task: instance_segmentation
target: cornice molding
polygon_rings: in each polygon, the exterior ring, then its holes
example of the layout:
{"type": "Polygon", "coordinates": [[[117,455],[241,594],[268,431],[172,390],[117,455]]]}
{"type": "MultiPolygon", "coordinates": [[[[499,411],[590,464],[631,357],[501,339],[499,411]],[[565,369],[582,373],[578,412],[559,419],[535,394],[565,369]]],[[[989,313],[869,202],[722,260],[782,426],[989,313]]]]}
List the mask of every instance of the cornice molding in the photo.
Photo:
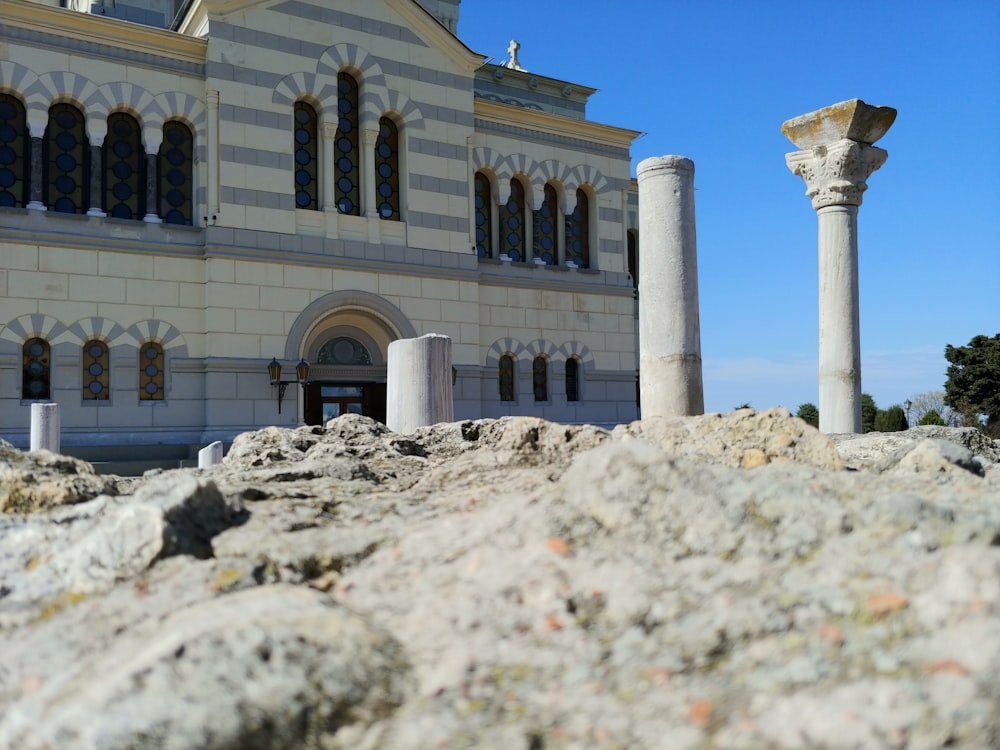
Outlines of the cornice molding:
{"type": "Polygon", "coordinates": [[[6,26],[32,30],[85,42],[131,50],[138,53],[168,57],[198,65],[205,64],[207,49],[206,40],[104,16],[88,14],[62,8],[55,8],[24,0],[3,0],[0,4],[0,27],[6,26]]]}
{"type": "Polygon", "coordinates": [[[508,126],[525,128],[553,135],[581,139],[614,147],[628,149],[641,132],[551,113],[538,111],[492,101],[476,97],[474,101],[474,114],[475,118],[508,126]]]}

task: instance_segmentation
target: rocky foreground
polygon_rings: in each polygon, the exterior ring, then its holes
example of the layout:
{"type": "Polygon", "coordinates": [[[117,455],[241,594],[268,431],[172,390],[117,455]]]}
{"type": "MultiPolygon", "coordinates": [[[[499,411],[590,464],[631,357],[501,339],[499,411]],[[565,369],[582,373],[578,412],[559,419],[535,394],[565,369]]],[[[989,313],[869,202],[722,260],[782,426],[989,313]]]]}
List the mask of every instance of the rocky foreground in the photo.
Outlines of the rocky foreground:
{"type": "Polygon", "coordinates": [[[971,430],[920,427],[901,434],[827,437],[782,410],[633,423],[612,431],[519,418],[438,425],[404,438],[362,417],[342,417],[322,428],[268,429],[240,436],[221,467],[160,473],[140,480],[96,476],[88,465],[65,457],[0,448],[0,748],[16,750],[198,750],[495,748],[499,750],[748,748],[993,748],[1000,744],[1000,445],[971,430]]]}

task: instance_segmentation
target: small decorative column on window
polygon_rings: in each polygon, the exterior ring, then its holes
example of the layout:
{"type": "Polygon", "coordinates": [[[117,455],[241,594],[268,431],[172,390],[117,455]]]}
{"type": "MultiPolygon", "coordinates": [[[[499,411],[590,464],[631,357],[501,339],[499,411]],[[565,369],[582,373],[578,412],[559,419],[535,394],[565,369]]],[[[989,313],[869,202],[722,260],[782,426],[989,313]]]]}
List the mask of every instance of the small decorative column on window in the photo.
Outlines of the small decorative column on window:
{"type": "Polygon", "coordinates": [[[583,190],[578,188],[576,192],[576,205],[574,209],[565,219],[565,265],[572,268],[589,268],[589,203],[587,194],[583,190]]]}
{"type": "Polygon", "coordinates": [[[334,163],[338,130],[336,122],[324,122],[319,125],[323,140],[323,147],[321,152],[322,164],[321,171],[323,206],[323,211],[329,213],[335,213],[337,208],[335,194],[334,163]]]}
{"type": "Polygon", "coordinates": [[[399,152],[398,137],[398,129],[390,118],[382,117],[379,124],[379,131],[374,150],[376,181],[376,198],[379,218],[396,221],[400,220],[399,152]]]}
{"type": "Polygon", "coordinates": [[[158,154],[162,141],[162,130],[147,131],[147,141],[144,154],[145,168],[144,172],[145,178],[145,214],[142,220],[148,223],[163,223],[157,212],[157,193],[159,180],[158,171],[159,167],[158,160],[158,154]]]}
{"type": "Polygon", "coordinates": [[[300,101],[295,103],[294,114],[294,147],[295,169],[294,175],[296,203],[297,208],[302,209],[317,210],[319,206],[318,201],[318,119],[315,109],[306,102],[300,101]]]}
{"type": "Polygon", "coordinates": [[[82,214],[87,210],[89,199],[90,157],[82,113],[70,104],[57,104],[50,107],[48,123],[43,141],[45,176],[44,182],[45,192],[44,203],[57,212],[82,214]]]}
{"type": "Polygon", "coordinates": [[[524,242],[525,238],[525,195],[523,185],[516,179],[512,179],[510,183],[510,196],[507,202],[500,210],[500,261],[522,262],[525,258],[524,242]]]}
{"type": "Polygon", "coordinates": [[[102,186],[104,182],[104,153],[103,144],[106,139],[108,123],[105,121],[92,121],[87,129],[89,148],[88,162],[89,166],[89,184],[88,188],[89,200],[86,215],[104,218],[107,214],[102,207],[103,195],[102,186]]]}
{"type": "Polygon", "coordinates": [[[554,265],[557,261],[557,197],[555,189],[551,184],[546,184],[544,190],[544,198],[540,209],[533,212],[533,260],[536,265],[554,265]]]}
{"type": "Polygon", "coordinates": [[[475,223],[476,251],[479,258],[493,258],[492,229],[492,193],[490,180],[484,173],[477,172],[474,179],[475,193],[474,203],[475,209],[475,223]]]}
{"type": "Polygon", "coordinates": [[[10,95],[0,94],[0,207],[25,207],[30,184],[31,144],[24,107],[18,99],[10,95]]]}
{"type": "Polygon", "coordinates": [[[338,73],[338,123],[335,155],[336,203],[338,211],[345,214],[360,215],[358,108],[358,87],[354,78],[345,73],[338,73]]]}
{"type": "Polygon", "coordinates": [[[108,214],[115,218],[138,220],[144,218],[146,211],[147,185],[146,176],[146,160],[141,141],[141,134],[138,122],[131,116],[125,113],[115,113],[108,117],[108,129],[103,146],[104,206],[108,214]]]}

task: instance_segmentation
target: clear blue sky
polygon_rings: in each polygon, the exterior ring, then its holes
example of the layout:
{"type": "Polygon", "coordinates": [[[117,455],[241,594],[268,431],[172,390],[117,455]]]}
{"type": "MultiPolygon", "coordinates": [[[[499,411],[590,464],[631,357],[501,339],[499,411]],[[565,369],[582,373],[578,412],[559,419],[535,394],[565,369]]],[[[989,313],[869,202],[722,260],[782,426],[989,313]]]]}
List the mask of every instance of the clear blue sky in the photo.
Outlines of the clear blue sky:
{"type": "Polygon", "coordinates": [[[502,63],[510,38],[521,42],[520,62],[529,71],[601,89],[588,102],[589,119],[645,132],[632,148],[633,167],[646,157],[677,153],[695,160],[702,348],[707,411],[726,411],[746,401],[759,408],[817,402],[817,221],[801,179],[788,172],[783,155],[796,149],[779,131],[785,120],[852,97],[898,109],[896,123],[877,145],[889,151],[888,163],[870,177],[859,216],[860,292],[863,389],[883,408],[922,392],[942,389],[947,366],[943,347],[1000,331],[1000,0],[888,0],[838,5],[788,0],[463,0],[458,34],[469,47],[502,63]]]}

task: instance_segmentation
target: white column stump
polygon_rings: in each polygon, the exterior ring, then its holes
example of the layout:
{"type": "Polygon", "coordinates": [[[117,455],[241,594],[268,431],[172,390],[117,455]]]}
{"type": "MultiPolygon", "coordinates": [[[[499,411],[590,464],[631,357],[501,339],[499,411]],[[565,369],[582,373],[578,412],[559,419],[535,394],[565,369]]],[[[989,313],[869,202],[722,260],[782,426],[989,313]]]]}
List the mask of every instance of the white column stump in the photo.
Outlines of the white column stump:
{"type": "Polygon", "coordinates": [[[60,429],[59,406],[55,403],[32,403],[31,408],[30,441],[30,451],[46,450],[56,453],[60,453],[60,429]]]}
{"type": "Polygon", "coordinates": [[[806,193],[818,215],[819,279],[819,395],[820,430],[826,433],[858,433],[862,432],[861,411],[861,369],[857,217],[868,177],[886,162],[887,152],[871,145],[888,131],[896,116],[896,110],[888,107],[874,107],[854,98],[787,121],[782,126],[782,133],[802,150],[785,155],[790,170],[806,182],[806,193]]]}
{"type": "Polygon", "coordinates": [[[388,349],[387,380],[387,425],[391,430],[403,434],[411,434],[420,427],[454,420],[454,410],[452,372],[451,337],[437,334],[428,334],[417,338],[396,340],[390,343],[388,349]]]}
{"type": "Polygon", "coordinates": [[[222,463],[223,455],[223,443],[220,441],[216,441],[201,449],[198,454],[198,468],[206,468],[217,465],[222,463]]]}
{"type": "Polygon", "coordinates": [[[639,327],[639,370],[642,417],[688,416],[704,414],[694,197],[694,162],[682,156],[669,155],[644,159],[637,167],[639,221],[642,255],[638,273],[639,327]]]}

